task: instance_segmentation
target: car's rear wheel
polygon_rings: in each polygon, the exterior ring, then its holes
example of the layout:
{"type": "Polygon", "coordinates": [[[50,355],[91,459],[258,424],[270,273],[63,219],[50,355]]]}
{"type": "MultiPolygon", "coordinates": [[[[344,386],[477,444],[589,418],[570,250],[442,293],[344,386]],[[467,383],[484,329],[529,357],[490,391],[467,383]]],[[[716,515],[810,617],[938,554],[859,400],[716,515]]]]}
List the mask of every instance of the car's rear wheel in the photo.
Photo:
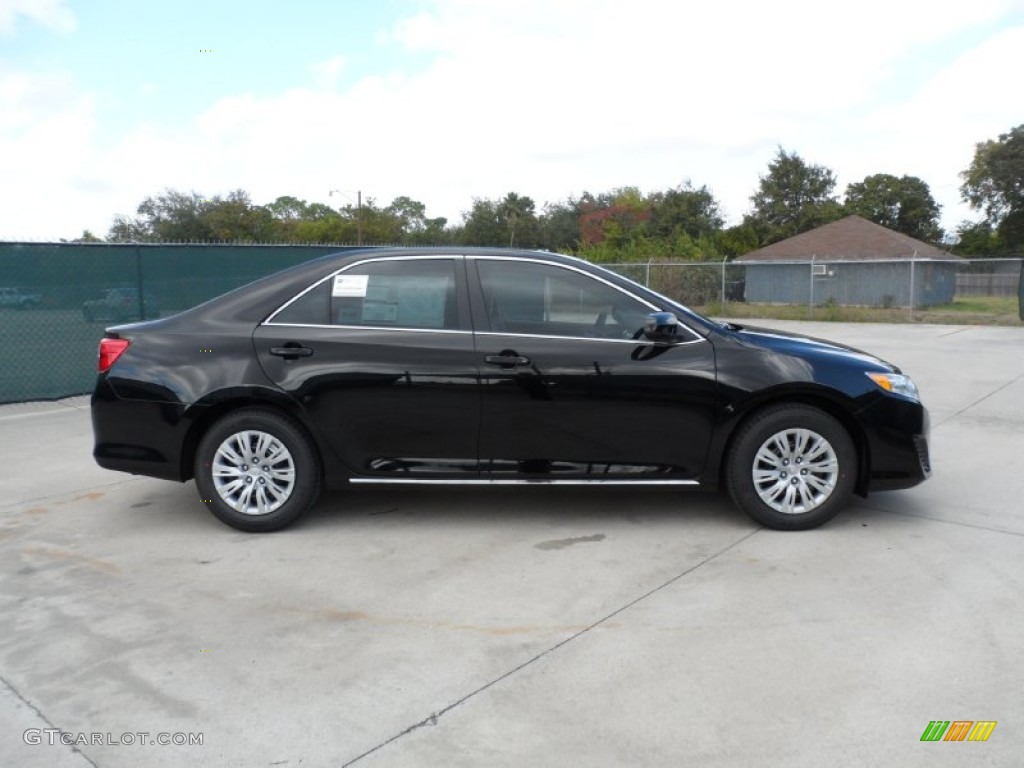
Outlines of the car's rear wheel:
{"type": "Polygon", "coordinates": [[[802,530],[817,527],[835,516],[847,504],[855,484],[858,460],[854,443],[847,431],[834,417],[816,408],[799,404],[782,404],[761,410],[740,428],[730,452],[726,473],[728,489],[737,506],[758,522],[770,528],[781,530],[802,530]]]}
{"type": "Polygon", "coordinates": [[[260,409],[244,409],[227,415],[212,426],[199,442],[194,468],[196,483],[202,500],[221,521],[237,529],[250,532],[267,532],[282,529],[293,522],[312,507],[319,495],[321,478],[315,448],[304,430],[293,420],[277,412],[260,409]]]}

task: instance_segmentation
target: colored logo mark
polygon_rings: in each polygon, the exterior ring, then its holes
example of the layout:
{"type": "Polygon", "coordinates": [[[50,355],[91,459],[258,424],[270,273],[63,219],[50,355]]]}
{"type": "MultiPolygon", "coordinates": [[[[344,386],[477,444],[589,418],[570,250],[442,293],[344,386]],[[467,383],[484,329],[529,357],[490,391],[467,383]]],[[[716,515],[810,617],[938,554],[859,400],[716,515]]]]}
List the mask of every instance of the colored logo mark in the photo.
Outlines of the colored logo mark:
{"type": "Polygon", "coordinates": [[[920,741],[988,741],[998,721],[930,721],[921,737],[920,741]]]}

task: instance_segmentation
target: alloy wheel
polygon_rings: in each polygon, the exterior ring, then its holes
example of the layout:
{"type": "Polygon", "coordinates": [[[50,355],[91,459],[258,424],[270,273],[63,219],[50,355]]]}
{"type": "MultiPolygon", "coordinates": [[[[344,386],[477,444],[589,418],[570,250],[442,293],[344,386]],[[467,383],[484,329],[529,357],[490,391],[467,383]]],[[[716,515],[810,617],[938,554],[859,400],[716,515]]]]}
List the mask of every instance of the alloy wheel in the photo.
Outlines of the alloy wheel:
{"type": "Polygon", "coordinates": [[[754,487],[761,501],[777,512],[788,514],[801,514],[814,510],[828,500],[835,489],[839,476],[839,462],[834,448],[823,436],[809,429],[797,428],[777,432],[764,441],[755,454],[752,469],[754,487]]]}
{"type": "Polygon", "coordinates": [[[230,435],[217,448],[212,465],[212,476],[216,491],[225,504],[238,512],[248,515],[264,515],[274,512],[286,502],[295,488],[296,468],[291,454],[282,442],[269,433],[256,430],[245,430],[230,435]]]}

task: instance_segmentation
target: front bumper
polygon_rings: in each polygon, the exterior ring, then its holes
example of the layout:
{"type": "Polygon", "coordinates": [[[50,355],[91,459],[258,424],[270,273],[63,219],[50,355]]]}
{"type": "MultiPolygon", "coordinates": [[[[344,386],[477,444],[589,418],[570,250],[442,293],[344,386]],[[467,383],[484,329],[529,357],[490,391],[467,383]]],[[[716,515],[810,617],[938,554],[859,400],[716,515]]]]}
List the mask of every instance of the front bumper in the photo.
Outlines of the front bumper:
{"type": "Polygon", "coordinates": [[[897,396],[885,395],[858,415],[867,437],[869,462],[867,482],[870,491],[891,490],[910,488],[926,480],[931,475],[930,447],[930,418],[927,410],[921,403],[897,396]]]}

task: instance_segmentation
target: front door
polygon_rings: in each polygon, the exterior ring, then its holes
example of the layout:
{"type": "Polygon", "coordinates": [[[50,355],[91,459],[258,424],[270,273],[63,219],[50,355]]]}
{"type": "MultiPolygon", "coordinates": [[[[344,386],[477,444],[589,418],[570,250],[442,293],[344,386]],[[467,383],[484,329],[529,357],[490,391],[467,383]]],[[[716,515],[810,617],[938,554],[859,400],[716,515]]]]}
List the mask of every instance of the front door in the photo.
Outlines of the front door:
{"type": "Polygon", "coordinates": [[[637,337],[647,315],[659,308],[579,268],[508,257],[478,257],[469,259],[482,389],[480,447],[481,468],[493,477],[612,479],[616,477],[695,478],[703,469],[713,426],[716,398],[714,349],[705,338],[689,330],[681,343],[660,346],[637,337]]]}

